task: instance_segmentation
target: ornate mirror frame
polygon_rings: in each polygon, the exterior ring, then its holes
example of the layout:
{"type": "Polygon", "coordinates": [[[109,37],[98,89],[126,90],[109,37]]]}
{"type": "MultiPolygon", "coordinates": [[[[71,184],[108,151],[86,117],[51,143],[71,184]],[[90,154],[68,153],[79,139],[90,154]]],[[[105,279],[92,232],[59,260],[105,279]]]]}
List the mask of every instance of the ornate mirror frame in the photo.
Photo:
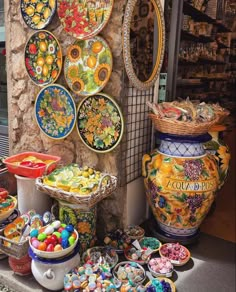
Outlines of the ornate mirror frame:
{"type": "Polygon", "coordinates": [[[165,30],[164,15],[163,10],[161,4],[159,0],[150,0],[154,7],[157,21],[157,38],[158,36],[157,44],[156,61],[153,67],[153,70],[150,77],[145,81],[141,81],[137,76],[134,69],[132,62],[130,42],[130,32],[132,17],[134,10],[138,0],[128,0],[125,11],[123,26],[122,42],[123,50],[123,55],[126,72],[130,81],[132,82],[133,86],[140,90],[146,90],[154,85],[158,77],[162,64],[164,56],[165,44],[165,30]]]}

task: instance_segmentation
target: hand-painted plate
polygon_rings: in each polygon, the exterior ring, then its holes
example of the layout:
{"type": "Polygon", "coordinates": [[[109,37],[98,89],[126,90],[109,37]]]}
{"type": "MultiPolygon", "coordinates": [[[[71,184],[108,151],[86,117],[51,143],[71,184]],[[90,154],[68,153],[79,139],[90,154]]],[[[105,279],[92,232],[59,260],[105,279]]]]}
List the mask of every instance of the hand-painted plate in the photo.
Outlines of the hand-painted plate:
{"type": "Polygon", "coordinates": [[[76,115],[76,107],[74,102],[69,92],[62,86],[57,84],[53,84],[45,87],[40,91],[36,99],[35,106],[35,110],[36,120],[41,130],[49,137],[55,139],[62,139],[69,135],[73,129],[76,121],[75,119],[76,115]]]}
{"type": "Polygon", "coordinates": [[[74,37],[80,39],[87,39],[92,37],[96,35],[104,28],[108,21],[110,17],[112,11],[113,5],[114,0],[58,0],[57,9],[58,15],[61,22],[66,32],[67,32],[74,37]]]}
{"type": "Polygon", "coordinates": [[[37,30],[45,28],[50,22],[52,19],[55,13],[56,9],[56,0],[21,0],[21,12],[23,19],[28,26],[32,29],[37,30]]]}
{"type": "Polygon", "coordinates": [[[25,50],[25,66],[29,76],[36,85],[43,86],[53,83],[56,81],[60,74],[62,66],[62,51],[59,43],[53,34],[46,30],[42,30],[33,34],[29,39],[26,45],[25,50]]]}
{"type": "Polygon", "coordinates": [[[92,96],[87,97],[82,100],[78,107],[77,117],[77,121],[76,125],[78,133],[84,144],[93,151],[102,153],[111,151],[118,145],[122,137],[124,128],[124,123],[122,114],[118,106],[114,100],[109,96],[103,93],[99,93],[99,94],[92,96]]]}
{"type": "Polygon", "coordinates": [[[110,77],[112,69],[112,54],[110,49],[108,45],[104,39],[97,36],[93,38],[88,40],[79,40],[69,47],[67,53],[64,63],[64,75],[67,83],[71,90],[75,93],[82,96],[86,96],[93,95],[97,93],[102,90],[107,83],[110,77]]]}

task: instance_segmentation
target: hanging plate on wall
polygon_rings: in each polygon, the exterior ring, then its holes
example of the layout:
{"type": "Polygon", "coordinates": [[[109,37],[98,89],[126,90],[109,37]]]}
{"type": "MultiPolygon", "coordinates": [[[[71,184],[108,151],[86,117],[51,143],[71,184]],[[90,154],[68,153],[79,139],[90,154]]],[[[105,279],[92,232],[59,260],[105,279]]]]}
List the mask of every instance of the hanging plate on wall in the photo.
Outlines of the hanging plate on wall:
{"type": "Polygon", "coordinates": [[[118,145],[121,140],[123,133],[124,128],[124,124],[123,117],[118,105],[116,103],[108,94],[100,93],[95,95],[84,98],[78,106],[76,127],[79,135],[85,145],[90,149],[96,152],[103,153],[108,152],[112,150],[118,145]]]}
{"type": "Polygon", "coordinates": [[[97,36],[88,40],[78,40],[72,45],[68,48],[64,63],[64,75],[67,83],[71,90],[75,93],[82,96],[86,96],[93,95],[101,91],[107,83],[110,77],[112,69],[112,54],[110,49],[108,45],[104,39],[98,36],[97,36]]]}
{"type": "Polygon", "coordinates": [[[51,21],[56,11],[56,0],[21,0],[21,13],[24,21],[30,28],[35,30],[44,29],[51,21]]]}
{"type": "Polygon", "coordinates": [[[36,99],[35,104],[35,115],[37,123],[42,132],[49,137],[55,139],[62,139],[66,137],[70,134],[74,127],[76,120],[76,107],[73,99],[68,91],[62,86],[57,84],[53,84],[45,87],[40,91],[36,99]]]}
{"type": "Polygon", "coordinates": [[[58,41],[54,35],[48,31],[44,30],[40,30],[32,35],[29,39],[26,45],[25,50],[25,66],[28,74],[31,79],[36,85],[40,86],[44,86],[55,82],[59,76],[61,71],[62,65],[62,51],[60,45],[58,41]]]}
{"type": "Polygon", "coordinates": [[[104,28],[108,21],[111,15],[114,0],[67,0],[58,0],[58,5],[57,10],[59,18],[66,32],[67,32],[74,37],[80,39],[87,39],[92,37],[98,34],[104,28]]]}

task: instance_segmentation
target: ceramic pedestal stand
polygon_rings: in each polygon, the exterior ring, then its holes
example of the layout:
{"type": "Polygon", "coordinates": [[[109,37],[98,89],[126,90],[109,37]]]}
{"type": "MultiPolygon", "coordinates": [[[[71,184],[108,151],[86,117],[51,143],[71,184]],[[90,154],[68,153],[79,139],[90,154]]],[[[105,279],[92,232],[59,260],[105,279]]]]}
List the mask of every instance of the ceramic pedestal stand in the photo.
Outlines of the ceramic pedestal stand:
{"type": "Polygon", "coordinates": [[[205,152],[203,144],[210,138],[208,134],[197,136],[180,136],[160,133],[159,136],[161,143],[158,149],[154,150],[150,155],[145,154],[143,158],[143,166],[142,170],[148,203],[157,222],[158,227],[156,231],[164,241],[170,241],[170,239],[181,242],[181,241],[190,242],[197,237],[199,230],[199,226],[207,214],[215,198],[215,194],[218,188],[219,182],[219,176],[217,164],[214,156],[205,152]]]}

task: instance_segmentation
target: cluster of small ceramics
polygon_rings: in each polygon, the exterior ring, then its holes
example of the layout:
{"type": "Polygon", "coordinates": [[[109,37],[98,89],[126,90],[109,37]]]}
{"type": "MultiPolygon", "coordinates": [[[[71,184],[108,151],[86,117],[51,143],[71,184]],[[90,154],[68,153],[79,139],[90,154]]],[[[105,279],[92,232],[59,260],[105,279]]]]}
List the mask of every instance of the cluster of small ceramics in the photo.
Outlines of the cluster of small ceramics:
{"type": "Polygon", "coordinates": [[[189,251],[183,246],[178,243],[168,243],[161,246],[160,251],[161,256],[165,257],[172,261],[172,263],[179,264],[184,263],[189,257],[189,251]]]}

